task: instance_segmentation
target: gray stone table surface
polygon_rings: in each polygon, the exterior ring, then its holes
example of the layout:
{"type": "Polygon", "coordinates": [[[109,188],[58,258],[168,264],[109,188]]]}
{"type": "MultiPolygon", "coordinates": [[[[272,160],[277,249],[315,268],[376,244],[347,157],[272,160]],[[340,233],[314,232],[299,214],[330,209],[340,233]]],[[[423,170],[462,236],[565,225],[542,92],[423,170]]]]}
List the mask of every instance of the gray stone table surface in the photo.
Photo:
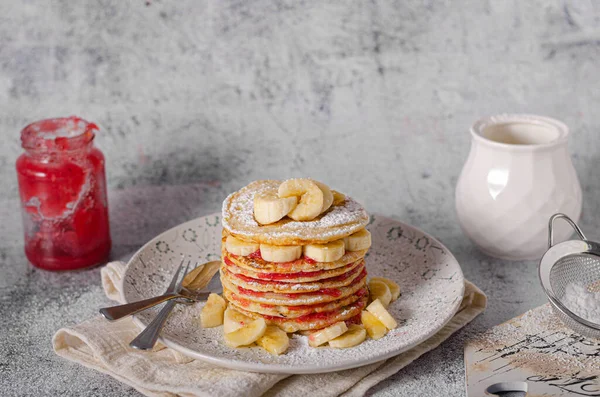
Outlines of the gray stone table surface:
{"type": "Polygon", "coordinates": [[[599,111],[600,11],[597,3],[586,1],[443,1],[439,0],[365,1],[278,0],[80,1],[2,0],[0,6],[0,182],[0,394],[4,396],[64,395],[133,396],[139,393],[109,377],[58,358],[51,350],[51,337],[58,328],[92,317],[100,306],[108,304],[99,284],[99,269],[67,273],[48,273],[31,268],[23,255],[14,161],[21,151],[17,132],[30,121],[53,116],[76,114],[100,124],[97,143],[107,157],[114,259],[126,256],[159,232],[186,220],[220,210],[220,203],[227,193],[254,179],[311,176],[363,201],[369,211],[395,217],[432,233],[448,246],[461,263],[466,276],[489,295],[488,311],[433,351],[368,392],[377,396],[464,396],[463,344],[469,337],[545,302],[536,277],[536,262],[505,262],[484,256],[461,234],[454,211],[454,186],[469,149],[468,125],[483,115],[505,112],[530,112],[556,117],[566,122],[573,132],[570,148],[583,188],[584,210],[581,225],[591,239],[600,239],[599,162],[599,111]]]}

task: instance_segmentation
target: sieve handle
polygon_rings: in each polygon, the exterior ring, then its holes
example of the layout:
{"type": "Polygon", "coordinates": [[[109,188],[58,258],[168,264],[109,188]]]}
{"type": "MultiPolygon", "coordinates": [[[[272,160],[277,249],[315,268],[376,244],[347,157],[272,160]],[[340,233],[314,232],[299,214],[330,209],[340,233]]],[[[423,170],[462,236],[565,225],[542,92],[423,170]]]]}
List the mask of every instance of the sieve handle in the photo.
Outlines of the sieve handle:
{"type": "Polygon", "coordinates": [[[554,235],[553,226],[554,220],[561,218],[568,222],[576,232],[582,240],[587,240],[585,236],[577,224],[570,218],[566,215],[562,213],[557,213],[552,216],[549,221],[549,229],[548,248],[551,248],[553,245],[553,233],[554,235]]]}

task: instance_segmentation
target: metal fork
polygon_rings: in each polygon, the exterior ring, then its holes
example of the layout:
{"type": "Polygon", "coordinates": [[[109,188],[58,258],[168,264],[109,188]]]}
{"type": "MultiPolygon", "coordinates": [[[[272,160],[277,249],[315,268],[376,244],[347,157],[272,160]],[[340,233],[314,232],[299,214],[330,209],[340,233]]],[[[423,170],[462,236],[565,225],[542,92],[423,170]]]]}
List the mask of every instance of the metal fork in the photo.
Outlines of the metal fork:
{"type": "MultiPolygon", "coordinates": [[[[124,304],[101,308],[100,312],[108,321],[114,321],[130,315],[134,314],[172,299],[176,299],[177,303],[188,304],[192,304],[199,301],[205,301],[211,293],[221,293],[222,289],[217,272],[210,281],[207,286],[200,291],[186,288],[185,281],[186,274],[184,274],[183,284],[178,293],[174,291],[172,286],[170,285],[166,292],[162,295],[124,304]]],[[[212,261],[204,264],[204,266],[216,263],[220,263],[220,261],[212,261]]],[[[183,261],[179,268],[173,277],[177,280],[178,272],[183,264],[183,261]]]]}
{"type": "MultiPolygon", "coordinates": [[[[149,350],[153,348],[167,319],[177,302],[172,300],[169,300],[159,313],[153,320],[135,339],[131,341],[129,345],[134,348],[142,350],[149,350]]],[[[183,259],[175,276],[172,280],[166,293],[172,292],[176,293],[180,291],[183,278],[177,283],[178,274],[184,261],[183,259]]],[[[189,260],[183,274],[186,274],[191,263],[189,260]]]]}

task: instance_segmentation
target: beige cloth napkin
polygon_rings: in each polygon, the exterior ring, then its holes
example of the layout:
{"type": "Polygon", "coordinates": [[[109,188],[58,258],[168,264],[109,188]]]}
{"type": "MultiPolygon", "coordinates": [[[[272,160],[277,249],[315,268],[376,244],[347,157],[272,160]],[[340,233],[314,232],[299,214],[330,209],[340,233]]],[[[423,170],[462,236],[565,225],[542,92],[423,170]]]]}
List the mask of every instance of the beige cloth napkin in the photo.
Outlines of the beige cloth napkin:
{"type": "MultiPolygon", "coordinates": [[[[75,326],[61,329],[54,335],[53,346],[56,353],[60,356],[107,374],[133,387],[147,396],[206,396],[210,397],[231,396],[296,396],[300,395],[321,396],[361,396],[372,386],[392,375],[422,355],[438,346],[451,335],[484,311],[487,299],[483,292],[466,280],[465,296],[458,312],[436,335],[414,348],[393,358],[358,368],[332,373],[309,375],[286,375],[243,372],[216,367],[187,357],[176,351],[159,344],[150,353],[129,348],[128,343],[139,333],[139,329],[130,318],[110,322],[98,316],[75,326]]],[[[121,302],[122,277],[126,265],[121,262],[111,262],[101,270],[102,284],[106,294],[110,299],[121,302]]]]}

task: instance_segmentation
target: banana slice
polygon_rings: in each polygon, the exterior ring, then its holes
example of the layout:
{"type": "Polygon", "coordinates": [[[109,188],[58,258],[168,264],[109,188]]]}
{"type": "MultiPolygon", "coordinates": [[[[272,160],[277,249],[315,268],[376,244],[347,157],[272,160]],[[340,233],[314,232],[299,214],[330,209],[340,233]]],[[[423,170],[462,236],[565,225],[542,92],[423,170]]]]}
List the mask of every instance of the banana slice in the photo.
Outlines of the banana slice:
{"type": "Polygon", "coordinates": [[[333,205],[336,206],[343,204],[345,200],[345,195],[341,193],[334,190],[332,190],[333,200],[333,205]]]}
{"type": "Polygon", "coordinates": [[[362,311],[361,316],[361,321],[367,332],[370,338],[375,340],[379,339],[387,334],[388,330],[385,325],[378,320],[373,314],[367,311],[362,311]]]}
{"type": "Polygon", "coordinates": [[[241,313],[229,306],[224,313],[224,317],[223,324],[224,326],[223,331],[225,334],[237,331],[239,329],[249,324],[253,319],[241,313]]]}
{"type": "Polygon", "coordinates": [[[360,325],[355,324],[351,324],[346,332],[340,336],[334,339],[329,341],[329,346],[335,348],[347,348],[355,346],[363,342],[366,338],[367,333],[365,329],[360,325]]]}
{"type": "Polygon", "coordinates": [[[298,197],[293,196],[282,198],[278,196],[277,192],[270,191],[254,196],[254,216],[257,222],[264,225],[273,223],[278,221],[284,217],[298,205],[298,197]]]}
{"type": "Polygon", "coordinates": [[[255,342],[265,334],[267,326],[265,321],[263,318],[259,318],[254,320],[247,325],[233,332],[224,334],[224,339],[226,344],[231,347],[247,346],[255,342]]]}
{"type": "Polygon", "coordinates": [[[308,337],[309,345],[313,347],[317,347],[341,335],[348,330],[345,322],[341,321],[328,327],[312,333],[308,337]]]}
{"type": "Polygon", "coordinates": [[[392,295],[390,290],[388,286],[385,282],[378,280],[373,280],[373,279],[368,282],[368,286],[371,300],[379,299],[384,307],[388,307],[392,299],[392,295]]]}
{"type": "Polygon", "coordinates": [[[223,324],[224,311],[226,307],[226,301],[222,297],[215,293],[211,293],[208,298],[206,303],[202,309],[200,318],[201,320],[201,326],[204,328],[209,328],[218,326],[223,324]]]}
{"type": "Polygon", "coordinates": [[[345,248],[348,251],[359,251],[367,249],[371,246],[371,235],[369,231],[365,229],[363,229],[351,235],[344,238],[345,248]]]}
{"type": "Polygon", "coordinates": [[[289,345],[289,338],[286,332],[276,326],[268,326],[263,336],[256,341],[257,345],[261,346],[270,353],[274,355],[279,355],[283,353],[288,349],[289,345]]]}
{"type": "Polygon", "coordinates": [[[302,246],[279,246],[264,244],[260,244],[260,248],[261,256],[265,261],[282,263],[286,262],[290,262],[299,259],[302,255],[302,246]]]}
{"type": "Polygon", "coordinates": [[[240,256],[247,256],[255,252],[259,249],[260,245],[257,243],[246,242],[238,239],[232,236],[228,236],[226,240],[225,245],[226,250],[232,254],[240,256]]]}
{"type": "Polygon", "coordinates": [[[318,262],[331,262],[335,261],[339,259],[344,255],[345,251],[344,244],[343,240],[338,240],[325,244],[309,244],[304,246],[304,255],[318,262]]]}
{"type": "Polygon", "coordinates": [[[387,284],[387,285],[390,290],[392,297],[392,301],[396,301],[401,294],[401,291],[399,285],[395,282],[393,280],[382,277],[374,277],[370,279],[373,281],[378,280],[376,281],[381,281],[387,284]]]}
{"type": "Polygon", "coordinates": [[[371,313],[383,324],[389,329],[393,329],[397,327],[397,323],[383,305],[379,299],[375,299],[369,306],[367,306],[366,310],[371,313]]]}
{"type": "Polygon", "coordinates": [[[287,214],[287,216],[297,221],[303,221],[312,220],[320,214],[323,207],[323,193],[316,183],[309,179],[290,179],[283,182],[278,189],[278,194],[280,198],[284,198],[293,196],[300,197],[299,202],[296,207],[287,214]]]}
{"type": "Polygon", "coordinates": [[[323,205],[321,210],[321,214],[322,213],[329,209],[333,203],[334,200],[332,192],[328,186],[322,183],[317,181],[313,181],[321,190],[323,194],[323,205]]]}

